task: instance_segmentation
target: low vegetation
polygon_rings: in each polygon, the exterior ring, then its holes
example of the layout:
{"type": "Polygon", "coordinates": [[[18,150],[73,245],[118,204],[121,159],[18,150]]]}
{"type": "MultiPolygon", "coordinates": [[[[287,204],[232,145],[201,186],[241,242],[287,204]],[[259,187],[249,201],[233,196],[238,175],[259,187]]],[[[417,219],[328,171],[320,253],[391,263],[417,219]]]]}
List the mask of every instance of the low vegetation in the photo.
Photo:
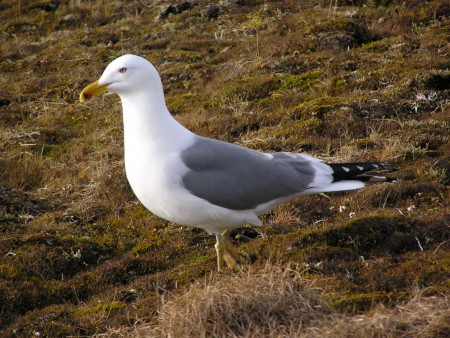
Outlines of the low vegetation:
{"type": "Polygon", "coordinates": [[[446,0],[421,1],[324,1],[168,1],[4,0],[0,5],[0,336],[267,336],[333,336],[442,337],[450,335],[448,301],[450,266],[449,192],[450,177],[449,119],[450,63],[450,5],[446,0]],[[123,137],[120,99],[108,94],[84,105],[77,101],[82,87],[97,79],[108,62],[127,52],[142,55],[152,62],[161,74],[169,109],[181,123],[196,133],[260,150],[304,152],[330,162],[377,160],[390,164],[381,174],[396,178],[397,182],[368,185],[364,190],[306,197],[286,203],[263,216],[265,226],[236,228],[231,234],[240,256],[241,269],[220,274],[215,271],[214,239],[201,230],[172,224],[153,216],[136,200],[125,178],[123,162],[123,137]]]}

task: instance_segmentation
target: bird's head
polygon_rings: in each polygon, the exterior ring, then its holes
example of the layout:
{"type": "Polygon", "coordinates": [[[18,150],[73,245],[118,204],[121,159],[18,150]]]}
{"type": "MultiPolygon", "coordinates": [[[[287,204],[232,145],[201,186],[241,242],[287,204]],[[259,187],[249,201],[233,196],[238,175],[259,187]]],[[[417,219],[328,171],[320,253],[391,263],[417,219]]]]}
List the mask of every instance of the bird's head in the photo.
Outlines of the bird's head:
{"type": "Polygon", "coordinates": [[[160,77],[152,64],[142,57],[130,54],[126,54],[114,60],[107,66],[99,80],[96,81],[84,88],[80,95],[80,101],[84,102],[89,100],[93,97],[107,90],[115,93],[122,97],[128,94],[139,92],[144,88],[147,90],[161,90],[162,88],[160,77]]]}

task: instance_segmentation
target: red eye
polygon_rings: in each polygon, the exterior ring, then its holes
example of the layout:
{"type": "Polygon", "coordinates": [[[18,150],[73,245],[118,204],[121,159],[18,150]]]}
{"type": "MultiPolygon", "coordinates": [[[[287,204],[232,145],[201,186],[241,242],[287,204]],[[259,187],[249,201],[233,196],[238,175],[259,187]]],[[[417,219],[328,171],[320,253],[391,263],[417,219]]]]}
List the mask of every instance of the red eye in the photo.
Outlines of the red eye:
{"type": "Polygon", "coordinates": [[[120,68],[119,71],[121,73],[125,73],[127,70],[127,68],[123,67],[124,68],[120,68]]]}

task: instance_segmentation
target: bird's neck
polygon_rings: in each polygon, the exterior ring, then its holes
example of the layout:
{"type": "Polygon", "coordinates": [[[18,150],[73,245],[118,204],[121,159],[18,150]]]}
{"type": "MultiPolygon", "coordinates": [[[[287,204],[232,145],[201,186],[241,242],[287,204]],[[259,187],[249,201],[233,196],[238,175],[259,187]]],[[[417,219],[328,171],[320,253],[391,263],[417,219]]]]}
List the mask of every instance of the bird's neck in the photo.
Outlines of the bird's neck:
{"type": "Polygon", "coordinates": [[[125,141],[125,151],[131,148],[139,147],[143,151],[156,151],[163,152],[183,148],[188,144],[193,137],[193,134],[176,121],[169,112],[166,106],[163,92],[159,93],[145,93],[131,97],[121,97],[123,108],[124,131],[125,141]]]}

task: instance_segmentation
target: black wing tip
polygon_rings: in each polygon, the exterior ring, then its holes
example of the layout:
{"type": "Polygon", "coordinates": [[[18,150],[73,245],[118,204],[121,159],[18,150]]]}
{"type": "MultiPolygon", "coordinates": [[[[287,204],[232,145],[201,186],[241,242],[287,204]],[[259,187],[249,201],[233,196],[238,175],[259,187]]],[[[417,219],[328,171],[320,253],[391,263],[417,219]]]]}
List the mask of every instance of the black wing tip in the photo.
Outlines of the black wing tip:
{"type": "Polygon", "coordinates": [[[364,176],[361,174],[375,170],[382,169],[386,168],[388,165],[383,162],[354,162],[350,163],[337,163],[327,164],[333,169],[333,176],[334,182],[338,181],[347,180],[357,180],[365,182],[392,182],[396,180],[388,178],[381,176],[364,176]]]}

